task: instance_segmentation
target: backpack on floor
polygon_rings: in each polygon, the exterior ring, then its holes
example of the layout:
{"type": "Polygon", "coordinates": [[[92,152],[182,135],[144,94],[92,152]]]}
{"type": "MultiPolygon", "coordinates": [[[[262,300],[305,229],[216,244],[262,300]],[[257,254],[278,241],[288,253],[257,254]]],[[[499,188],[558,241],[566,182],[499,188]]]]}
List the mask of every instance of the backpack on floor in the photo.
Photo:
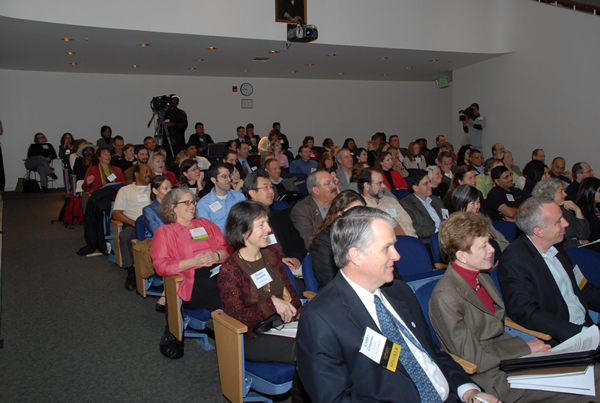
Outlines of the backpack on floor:
{"type": "MultiPolygon", "coordinates": [[[[66,228],[67,226],[80,223],[84,221],[84,213],[82,207],[82,203],[81,198],[76,197],[69,195],[66,199],[61,210],[57,221],[63,221],[66,228]]],[[[56,222],[53,219],[52,223],[56,222]]]]}

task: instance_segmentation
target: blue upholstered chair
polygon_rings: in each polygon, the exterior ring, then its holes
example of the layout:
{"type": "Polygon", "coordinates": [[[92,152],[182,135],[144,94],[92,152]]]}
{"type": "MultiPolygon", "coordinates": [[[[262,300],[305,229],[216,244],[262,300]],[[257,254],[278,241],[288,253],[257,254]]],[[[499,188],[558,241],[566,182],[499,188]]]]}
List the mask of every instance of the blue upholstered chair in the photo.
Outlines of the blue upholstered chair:
{"type": "Polygon", "coordinates": [[[515,222],[505,221],[491,221],[495,229],[502,233],[508,242],[511,243],[516,239],[517,232],[517,228],[515,222]]]}
{"type": "Polygon", "coordinates": [[[292,207],[289,203],[283,201],[275,200],[274,200],[273,204],[273,208],[276,210],[283,210],[288,209],[292,207]]]}
{"type": "Polygon", "coordinates": [[[143,214],[141,216],[136,219],[135,226],[137,239],[132,240],[133,250],[134,265],[136,280],[137,291],[142,297],[146,298],[146,296],[162,296],[162,290],[152,290],[151,287],[158,288],[163,287],[163,278],[155,274],[148,278],[143,278],[142,274],[142,270],[140,270],[145,263],[142,258],[142,254],[136,250],[136,246],[137,244],[146,240],[146,233],[143,214]]]}
{"type": "Polygon", "coordinates": [[[444,272],[433,268],[426,248],[422,241],[411,236],[399,235],[396,242],[395,247],[401,257],[395,264],[404,280],[414,291],[424,284],[434,279],[439,279],[444,272]]]}
{"type": "Polygon", "coordinates": [[[312,257],[309,253],[305,258],[302,263],[302,270],[304,281],[306,287],[306,291],[318,292],[318,283],[314,275],[312,263],[312,257]]]}
{"type": "MultiPolygon", "coordinates": [[[[600,254],[592,250],[584,248],[566,248],[566,251],[574,265],[577,265],[586,279],[594,285],[600,287],[600,254]]],[[[595,311],[589,310],[590,316],[595,323],[600,322],[600,314],[595,311]]]]}
{"type": "Polygon", "coordinates": [[[391,190],[392,193],[398,200],[399,201],[408,196],[409,196],[410,192],[406,189],[394,189],[396,190],[391,190]]]}

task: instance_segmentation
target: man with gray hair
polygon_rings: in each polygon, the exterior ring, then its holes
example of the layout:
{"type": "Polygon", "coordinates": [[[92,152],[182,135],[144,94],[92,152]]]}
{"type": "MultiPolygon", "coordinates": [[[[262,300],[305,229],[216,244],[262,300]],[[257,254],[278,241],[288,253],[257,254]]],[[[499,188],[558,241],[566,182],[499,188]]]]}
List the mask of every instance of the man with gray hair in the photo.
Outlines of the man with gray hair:
{"type": "Polygon", "coordinates": [[[313,233],[316,229],[323,221],[328,211],[331,202],[337,196],[338,192],[332,176],[327,172],[322,170],[311,173],[307,178],[306,183],[309,196],[295,205],[291,211],[291,218],[294,224],[304,241],[305,249],[309,251],[309,241],[313,233]]]}
{"type": "Polygon", "coordinates": [[[396,242],[393,226],[395,222],[390,215],[379,210],[366,207],[354,207],[334,222],[331,232],[332,247],[336,265],[341,268],[340,272],[303,311],[297,336],[297,367],[302,384],[314,402],[351,401],[382,401],[415,402],[422,401],[473,402],[476,396],[488,402],[498,402],[497,398],[480,392],[463,370],[448,354],[441,351],[432,340],[429,329],[414,293],[403,281],[394,279],[394,262],[401,258],[394,246],[396,242]],[[383,347],[379,354],[373,352],[373,345],[385,346],[388,342],[399,354],[383,354],[388,359],[385,364],[381,360],[383,347]]]}
{"type": "Polygon", "coordinates": [[[339,167],[336,172],[339,183],[340,190],[343,191],[349,189],[350,179],[352,175],[352,170],[354,163],[353,157],[349,149],[343,148],[337,152],[336,156],[336,160],[339,167]]]}
{"type": "Polygon", "coordinates": [[[588,309],[600,310],[600,289],[587,281],[578,267],[573,265],[563,246],[559,245],[563,240],[568,223],[564,220],[560,207],[553,199],[533,197],[524,201],[517,211],[517,226],[525,233],[503,250],[498,269],[498,277],[508,315],[517,323],[529,329],[548,334],[553,338],[549,344],[555,345],[575,335],[583,329],[594,324],[588,313],[588,309]]]}

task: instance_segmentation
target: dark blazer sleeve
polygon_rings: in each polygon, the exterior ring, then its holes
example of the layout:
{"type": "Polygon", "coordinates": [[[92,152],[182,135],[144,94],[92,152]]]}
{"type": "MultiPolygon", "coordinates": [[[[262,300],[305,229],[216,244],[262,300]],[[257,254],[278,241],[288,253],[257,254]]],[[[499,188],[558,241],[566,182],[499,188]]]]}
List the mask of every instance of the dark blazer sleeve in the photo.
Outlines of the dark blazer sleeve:
{"type": "MultiPolygon", "coordinates": [[[[431,237],[435,232],[435,224],[429,215],[429,214],[423,205],[418,201],[413,193],[399,202],[409,215],[413,223],[413,226],[419,238],[420,239],[428,242],[431,237]]],[[[437,210],[436,206],[433,207],[437,210]]],[[[441,209],[440,214],[441,216],[441,209]]]]}
{"type": "Polygon", "coordinates": [[[596,215],[594,211],[592,211],[585,206],[580,206],[582,213],[589,223],[590,230],[590,234],[588,240],[593,241],[600,239],[600,219],[596,215]]]}
{"type": "Polygon", "coordinates": [[[295,227],[287,212],[273,209],[270,209],[271,218],[270,222],[274,232],[282,247],[284,257],[297,258],[301,263],[307,254],[306,250],[304,246],[304,241],[295,227]]]}
{"type": "Polygon", "coordinates": [[[295,227],[304,241],[304,245],[306,250],[310,249],[309,241],[314,231],[318,227],[324,218],[319,219],[320,215],[315,212],[316,206],[312,201],[312,197],[308,196],[306,199],[296,204],[291,211],[291,219],[295,227]]]}
{"type": "Polygon", "coordinates": [[[318,283],[319,290],[329,283],[337,274],[339,270],[336,265],[334,260],[329,228],[327,228],[317,234],[314,239],[310,249],[313,265],[313,271],[318,283]]]}

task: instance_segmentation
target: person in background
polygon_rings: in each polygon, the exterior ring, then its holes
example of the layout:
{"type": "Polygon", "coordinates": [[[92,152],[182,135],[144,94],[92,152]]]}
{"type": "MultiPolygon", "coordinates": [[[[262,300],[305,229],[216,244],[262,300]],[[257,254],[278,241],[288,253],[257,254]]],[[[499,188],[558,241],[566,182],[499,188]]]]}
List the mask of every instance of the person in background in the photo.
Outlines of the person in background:
{"type": "Polygon", "coordinates": [[[271,145],[273,141],[277,140],[280,141],[279,136],[279,135],[274,129],[269,132],[268,136],[261,138],[259,143],[258,144],[258,150],[260,155],[262,155],[267,152],[269,151],[273,151],[272,145],[271,145]]]}
{"type": "MultiPolygon", "coordinates": [[[[488,193],[493,189],[494,183],[491,176],[491,171],[495,168],[499,166],[505,166],[501,160],[493,159],[488,159],[485,164],[483,173],[476,175],[476,186],[478,190],[482,193],[482,198],[487,198],[488,193]]],[[[472,170],[476,173],[472,166],[468,165],[472,170]]]]}
{"type": "Polygon", "coordinates": [[[441,169],[439,166],[429,166],[427,169],[431,182],[432,186],[432,195],[437,196],[441,199],[444,198],[449,188],[448,184],[443,182],[443,177],[441,169]]]}
{"type": "MultiPolygon", "coordinates": [[[[134,150],[134,157],[135,155],[134,165],[126,170],[124,173],[127,183],[133,183],[133,170],[135,165],[139,163],[143,164],[147,164],[149,160],[149,150],[143,145],[137,145],[134,150]]],[[[153,141],[155,140],[152,137],[149,138],[153,141]]]]}
{"type": "Polygon", "coordinates": [[[247,144],[249,144],[251,154],[255,155],[259,153],[258,146],[259,143],[261,139],[258,135],[254,134],[254,126],[252,123],[248,123],[246,127],[245,133],[246,133],[244,137],[245,139],[247,144]]]}
{"type": "Polygon", "coordinates": [[[369,140],[367,143],[367,155],[368,153],[367,163],[369,167],[373,167],[375,163],[375,161],[377,157],[377,151],[379,147],[379,142],[376,140],[369,140]]]}
{"type": "MultiPolygon", "coordinates": [[[[444,202],[444,207],[448,210],[449,214],[453,213],[455,211],[453,207],[451,198],[454,191],[458,186],[465,184],[475,187],[476,185],[476,176],[475,172],[471,166],[464,165],[457,168],[454,173],[450,187],[447,192],[443,200],[444,202]]],[[[480,202],[484,201],[483,200],[483,195],[480,196],[480,202]]]]}
{"type": "Polygon", "coordinates": [[[280,166],[280,167],[289,168],[289,162],[287,157],[283,151],[282,145],[280,140],[277,139],[272,141],[270,146],[273,151],[273,155],[274,157],[278,162],[280,166]]]}
{"type": "Polygon", "coordinates": [[[61,160],[64,168],[69,168],[69,159],[70,155],[74,152],[72,148],[75,142],[71,133],[64,133],[60,140],[59,153],[59,157],[61,160]]]}
{"type": "Polygon", "coordinates": [[[472,145],[468,144],[461,147],[458,152],[457,158],[457,166],[470,165],[470,156],[472,149],[472,145]]]}
{"type": "Polygon", "coordinates": [[[332,168],[337,171],[338,167],[334,159],[334,154],[333,156],[330,152],[326,152],[322,154],[317,170],[323,170],[332,168]]]}
{"type": "Polygon", "coordinates": [[[535,160],[540,161],[545,164],[545,153],[543,149],[534,149],[532,153],[532,160],[535,160]]]}
{"type": "Polygon", "coordinates": [[[515,222],[517,217],[517,209],[525,199],[521,190],[512,186],[512,177],[507,168],[502,165],[496,167],[491,170],[491,177],[494,183],[494,187],[489,192],[486,199],[486,214],[494,221],[500,221],[504,220],[508,221],[515,222]]]}
{"type": "Polygon", "coordinates": [[[161,153],[155,152],[150,157],[148,163],[152,169],[154,175],[163,175],[168,177],[171,181],[174,186],[177,185],[178,181],[176,177],[173,173],[166,170],[165,165],[165,159],[166,159],[165,155],[161,153]]]}
{"type": "Polygon", "coordinates": [[[339,270],[334,261],[334,253],[332,249],[330,234],[332,224],[346,211],[354,207],[366,205],[364,198],[353,190],[345,190],[338,195],[331,203],[329,210],[323,222],[315,231],[309,240],[310,246],[310,252],[312,256],[313,268],[314,275],[318,283],[318,289],[320,290],[332,280],[337,274],[339,270]]]}
{"type": "Polygon", "coordinates": [[[311,153],[310,160],[314,161],[318,160],[320,156],[319,155],[317,151],[313,148],[314,146],[314,137],[312,136],[306,136],[303,140],[302,144],[309,147],[311,151],[311,153]]]}
{"type": "Polygon", "coordinates": [[[147,150],[149,154],[149,156],[156,151],[157,146],[154,137],[150,136],[146,136],[144,139],[144,146],[147,150]]]}
{"type": "Polygon", "coordinates": [[[348,149],[351,153],[355,162],[358,156],[357,153],[358,149],[354,139],[352,138],[346,138],[342,146],[342,148],[344,148],[348,149]]]}
{"type": "Polygon", "coordinates": [[[521,175],[521,171],[519,167],[514,164],[514,160],[511,151],[505,150],[497,153],[497,159],[501,160],[504,164],[504,166],[508,168],[510,173],[513,178],[513,182],[516,184],[518,180],[521,175]]]}
{"type": "Polygon", "coordinates": [[[203,182],[204,174],[199,168],[196,160],[192,159],[186,159],[181,163],[180,172],[179,182],[179,186],[187,187],[191,191],[197,196],[203,188],[203,182]]]}
{"type": "Polygon", "coordinates": [[[377,170],[382,172],[384,179],[386,187],[390,190],[401,189],[408,189],[408,185],[405,180],[402,176],[398,171],[393,169],[394,165],[394,161],[391,153],[384,151],[378,154],[374,167],[377,170]]]}
{"type": "Polygon", "coordinates": [[[266,161],[264,165],[264,169],[268,174],[270,180],[274,187],[274,198],[277,199],[281,195],[285,194],[287,190],[299,192],[299,190],[292,180],[285,178],[281,177],[281,168],[276,159],[266,161]]]}
{"type": "Polygon", "coordinates": [[[159,226],[170,223],[160,213],[160,207],[163,200],[166,195],[172,188],[172,183],[166,176],[160,175],[156,175],[152,180],[150,184],[151,192],[150,196],[151,204],[143,208],[144,223],[146,231],[146,237],[152,239],[159,226]]]}
{"type": "Polygon", "coordinates": [[[583,214],[580,208],[575,202],[565,200],[566,194],[563,182],[556,178],[548,178],[542,180],[535,185],[532,195],[536,197],[546,198],[554,201],[560,206],[563,217],[567,222],[569,226],[565,228],[565,233],[564,238],[561,244],[564,248],[571,247],[578,247],[589,242],[587,240],[590,236],[590,224],[583,214]]]}
{"type": "Polygon", "coordinates": [[[208,159],[202,156],[199,156],[197,150],[196,145],[193,143],[188,143],[186,146],[186,151],[188,155],[188,158],[196,160],[200,169],[205,170],[209,168],[211,164],[208,160],[208,159]]]}
{"type": "Polygon", "coordinates": [[[579,162],[574,164],[571,171],[573,176],[573,181],[568,187],[566,191],[567,195],[567,200],[576,201],[580,184],[585,178],[594,176],[594,172],[589,164],[585,162],[579,162]]]}
{"type": "Polygon", "coordinates": [[[86,142],[79,146],[78,146],[76,155],[79,155],[75,162],[72,171],[75,176],[77,181],[84,180],[89,166],[90,166],[97,148],[92,143],[86,142]]]}
{"type": "Polygon", "coordinates": [[[101,127],[101,138],[97,140],[96,146],[109,148],[109,150],[112,154],[114,139],[110,136],[112,136],[112,129],[108,126],[105,125],[101,127]]]}
{"type": "Polygon", "coordinates": [[[194,143],[196,145],[198,156],[207,157],[207,149],[209,145],[214,143],[213,139],[209,134],[204,132],[204,126],[202,122],[197,122],[195,125],[195,132],[190,137],[188,142],[194,143]]]}
{"type": "Polygon", "coordinates": [[[306,145],[302,145],[299,150],[299,154],[300,158],[291,162],[290,167],[290,174],[298,173],[302,173],[308,175],[313,172],[317,170],[318,163],[311,158],[312,152],[310,146],[306,145]]]}
{"type": "Polygon", "coordinates": [[[588,239],[591,242],[600,239],[600,210],[598,206],[600,202],[600,179],[593,177],[589,177],[584,179],[583,179],[579,187],[576,203],[580,208],[582,213],[589,223],[590,225],[590,235],[588,239]]]}
{"type": "Polygon", "coordinates": [[[235,140],[231,140],[227,142],[226,147],[228,149],[234,152],[236,152],[238,147],[238,142],[235,140]]]}
{"type": "Polygon", "coordinates": [[[536,184],[540,182],[540,181],[549,177],[549,171],[542,161],[534,160],[530,162],[529,167],[527,171],[527,175],[525,185],[523,189],[523,198],[526,199],[531,197],[534,188],[536,184]]]}
{"type": "Polygon", "coordinates": [[[34,137],[34,143],[30,145],[25,162],[25,167],[29,170],[34,170],[38,172],[40,176],[40,184],[43,192],[47,192],[48,186],[48,177],[54,180],[58,179],[50,165],[51,161],[58,157],[54,148],[50,143],[46,143],[46,136],[42,133],[37,133],[34,137]]]}
{"type": "Polygon", "coordinates": [[[483,158],[481,151],[477,149],[473,149],[470,154],[470,163],[471,167],[473,167],[478,174],[480,174],[484,173],[483,158]]]}
{"type": "Polygon", "coordinates": [[[125,178],[120,168],[111,166],[110,164],[111,158],[111,152],[109,148],[105,147],[99,147],[96,152],[95,156],[91,163],[91,165],[87,170],[82,189],[86,192],[92,193],[107,184],[116,183],[126,184],[125,178]]]}
{"type": "Polygon", "coordinates": [[[126,144],[123,148],[123,160],[121,161],[122,171],[124,172],[128,169],[134,165],[135,159],[135,146],[132,144],[126,144]]]}
{"type": "Polygon", "coordinates": [[[408,147],[406,156],[403,162],[404,166],[408,169],[426,169],[426,162],[420,150],[420,145],[416,142],[411,142],[408,147]]]}

